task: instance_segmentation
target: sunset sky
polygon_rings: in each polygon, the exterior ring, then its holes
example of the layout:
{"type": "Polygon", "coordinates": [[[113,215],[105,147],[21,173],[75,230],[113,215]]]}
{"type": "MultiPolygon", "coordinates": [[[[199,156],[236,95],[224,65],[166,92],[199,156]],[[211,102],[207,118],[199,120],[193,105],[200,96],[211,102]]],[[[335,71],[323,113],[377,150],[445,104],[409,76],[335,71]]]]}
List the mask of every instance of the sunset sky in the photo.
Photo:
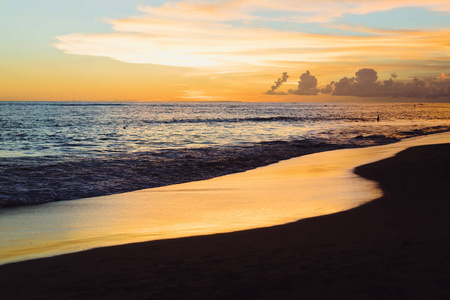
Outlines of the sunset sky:
{"type": "Polygon", "coordinates": [[[307,70],[318,79],[318,88],[322,88],[332,81],[338,81],[344,76],[353,77],[358,70],[365,68],[376,70],[380,81],[391,79],[391,73],[398,82],[409,82],[415,77],[425,80],[448,81],[450,77],[450,0],[354,0],[341,1],[321,0],[230,0],[226,1],[100,0],[0,0],[0,100],[202,100],[279,101],[302,99],[303,95],[268,95],[264,94],[285,71],[290,76],[279,91],[296,88],[301,75],[307,70]]]}

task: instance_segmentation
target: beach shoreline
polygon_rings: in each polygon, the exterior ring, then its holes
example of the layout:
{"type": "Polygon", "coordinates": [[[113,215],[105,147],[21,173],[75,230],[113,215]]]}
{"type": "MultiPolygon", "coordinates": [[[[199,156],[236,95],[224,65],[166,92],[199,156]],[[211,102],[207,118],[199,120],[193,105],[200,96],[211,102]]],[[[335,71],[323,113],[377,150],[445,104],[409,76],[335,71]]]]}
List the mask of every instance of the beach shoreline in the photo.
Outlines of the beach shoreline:
{"type": "Polygon", "coordinates": [[[1,107],[5,109],[4,135],[0,149],[0,209],[100,196],[207,179],[248,170],[298,156],[330,150],[387,144],[411,137],[449,131],[450,105],[431,104],[415,107],[411,104],[336,104],[274,104],[191,104],[158,103],[134,104],[126,103],[54,104],[44,103],[24,104],[10,103],[1,107]],[[51,110],[59,118],[47,118],[51,110]],[[380,123],[376,121],[378,115],[382,115],[380,123]]]}
{"type": "Polygon", "coordinates": [[[450,289],[447,284],[450,277],[449,259],[450,241],[448,234],[450,227],[447,185],[450,178],[450,144],[421,146],[407,149],[393,157],[357,168],[356,173],[379,183],[385,196],[366,204],[346,211],[271,227],[221,234],[155,241],[102,248],[71,254],[4,265],[0,267],[0,285],[5,299],[124,299],[286,299],[291,298],[318,299],[444,299],[450,297],[450,289]]]}
{"type": "Polygon", "coordinates": [[[95,248],[157,240],[229,232],[284,224],[303,219],[347,210],[380,197],[382,192],[373,181],[368,181],[353,173],[354,167],[392,156],[408,147],[445,142],[450,142],[450,133],[442,133],[424,137],[408,139],[398,143],[372,147],[328,151],[303,156],[244,172],[218,177],[212,179],[106,196],[59,202],[36,206],[13,208],[0,211],[0,226],[3,230],[0,236],[0,264],[15,262],[82,251],[95,248]]]}

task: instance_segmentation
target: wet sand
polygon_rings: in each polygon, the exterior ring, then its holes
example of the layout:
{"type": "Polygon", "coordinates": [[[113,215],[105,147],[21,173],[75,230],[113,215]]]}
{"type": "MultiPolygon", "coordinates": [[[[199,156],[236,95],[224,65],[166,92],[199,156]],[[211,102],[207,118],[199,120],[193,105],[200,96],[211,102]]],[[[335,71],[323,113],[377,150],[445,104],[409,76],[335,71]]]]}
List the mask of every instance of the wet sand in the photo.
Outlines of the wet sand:
{"type": "Polygon", "coordinates": [[[353,170],[358,166],[389,157],[411,146],[450,142],[450,132],[409,139],[393,144],[355,149],[343,149],[306,155],[256,169],[206,180],[106,196],[81,199],[74,201],[63,201],[40,205],[0,209],[0,264],[76,252],[101,247],[155,240],[229,232],[284,224],[307,218],[348,210],[382,196],[375,183],[354,174],[353,170]]]}
{"type": "Polygon", "coordinates": [[[96,249],[78,253],[0,266],[0,287],[3,299],[448,299],[450,295],[450,229],[448,185],[450,181],[450,144],[414,147],[401,152],[394,157],[356,168],[357,174],[380,183],[384,196],[367,204],[347,211],[267,228],[204,236],[157,241],[96,249]]]}

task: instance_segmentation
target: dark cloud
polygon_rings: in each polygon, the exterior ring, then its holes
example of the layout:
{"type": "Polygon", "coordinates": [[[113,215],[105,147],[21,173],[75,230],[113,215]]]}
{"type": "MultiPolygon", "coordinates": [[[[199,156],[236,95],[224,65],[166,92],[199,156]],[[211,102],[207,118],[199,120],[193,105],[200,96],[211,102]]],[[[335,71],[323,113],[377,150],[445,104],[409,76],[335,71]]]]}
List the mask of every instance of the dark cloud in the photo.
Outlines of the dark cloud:
{"type": "Polygon", "coordinates": [[[321,90],[321,93],[324,94],[329,94],[333,93],[333,87],[335,83],[333,80],[331,83],[326,85],[326,87],[321,90]]]}
{"type": "Polygon", "coordinates": [[[334,88],[333,95],[360,96],[364,97],[379,96],[407,97],[412,98],[425,98],[450,97],[450,79],[445,79],[440,80],[432,79],[426,81],[415,77],[411,82],[403,83],[392,80],[398,76],[395,73],[391,74],[391,78],[382,82],[378,81],[377,71],[371,69],[362,69],[355,73],[356,77],[350,78],[343,77],[339,82],[334,84],[334,88]]]}
{"type": "Polygon", "coordinates": [[[334,84],[334,90],[332,93],[332,94],[337,95],[347,95],[353,92],[354,88],[353,87],[355,82],[355,78],[350,78],[344,77],[334,84]]]}
{"type": "Polygon", "coordinates": [[[355,73],[356,77],[356,81],[359,85],[364,86],[370,86],[374,84],[376,84],[376,82],[378,79],[377,73],[376,71],[372,69],[368,69],[364,68],[365,69],[360,69],[359,71],[355,73]]]}
{"type": "Polygon", "coordinates": [[[317,79],[315,76],[311,75],[309,71],[304,72],[300,77],[300,81],[298,82],[298,86],[296,90],[289,90],[290,95],[291,94],[304,95],[316,95],[320,92],[317,88],[317,79]]]}
{"type": "Polygon", "coordinates": [[[268,94],[284,94],[286,93],[280,92],[276,92],[277,89],[285,82],[286,82],[289,77],[289,75],[287,75],[287,72],[284,72],[281,78],[277,78],[279,79],[273,83],[275,83],[271,88],[270,90],[265,93],[268,94]]]}
{"type": "Polygon", "coordinates": [[[406,84],[402,86],[403,96],[410,97],[426,98],[449,97],[450,95],[450,79],[444,80],[431,80],[427,82],[418,78],[414,78],[411,82],[406,84]]]}
{"type": "Polygon", "coordinates": [[[279,93],[274,93],[281,83],[283,77],[276,82],[280,84],[273,86],[271,91],[267,92],[269,94],[288,94],[307,95],[328,94],[346,96],[375,97],[394,97],[425,98],[450,97],[450,77],[444,74],[438,78],[433,78],[423,79],[415,78],[408,82],[398,82],[394,80],[398,77],[396,73],[391,73],[391,78],[382,82],[378,80],[378,74],[374,69],[364,68],[356,72],[354,78],[343,77],[338,81],[329,83],[322,90],[317,89],[317,78],[307,71],[300,76],[297,89],[279,93]]]}
{"type": "Polygon", "coordinates": [[[378,80],[377,72],[372,69],[366,69],[364,68],[355,73],[355,77],[350,78],[344,77],[339,82],[335,84],[335,89],[333,93],[335,95],[341,95],[364,96],[376,96],[380,88],[380,83],[376,81],[378,80]]]}

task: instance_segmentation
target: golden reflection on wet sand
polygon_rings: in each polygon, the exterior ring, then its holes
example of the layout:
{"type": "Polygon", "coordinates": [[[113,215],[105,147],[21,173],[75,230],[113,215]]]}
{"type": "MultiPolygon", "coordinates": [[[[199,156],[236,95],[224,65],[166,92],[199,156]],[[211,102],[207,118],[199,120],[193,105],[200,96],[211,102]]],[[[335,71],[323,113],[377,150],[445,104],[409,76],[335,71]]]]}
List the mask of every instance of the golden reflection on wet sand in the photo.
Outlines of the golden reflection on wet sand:
{"type": "Polygon", "coordinates": [[[0,211],[0,264],[28,259],[78,251],[98,247],[144,241],[233,231],[286,223],[305,218],[328,214],[352,208],[379,197],[381,192],[374,183],[356,176],[352,171],[356,166],[383,159],[411,146],[450,142],[450,133],[445,133],[410,139],[394,144],[357,149],[348,149],[318,153],[295,158],[268,166],[241,173],[224,176],[208,180],[175,185],[107,196],[52,203],[35,206],[6,209],[0,211]]]}

